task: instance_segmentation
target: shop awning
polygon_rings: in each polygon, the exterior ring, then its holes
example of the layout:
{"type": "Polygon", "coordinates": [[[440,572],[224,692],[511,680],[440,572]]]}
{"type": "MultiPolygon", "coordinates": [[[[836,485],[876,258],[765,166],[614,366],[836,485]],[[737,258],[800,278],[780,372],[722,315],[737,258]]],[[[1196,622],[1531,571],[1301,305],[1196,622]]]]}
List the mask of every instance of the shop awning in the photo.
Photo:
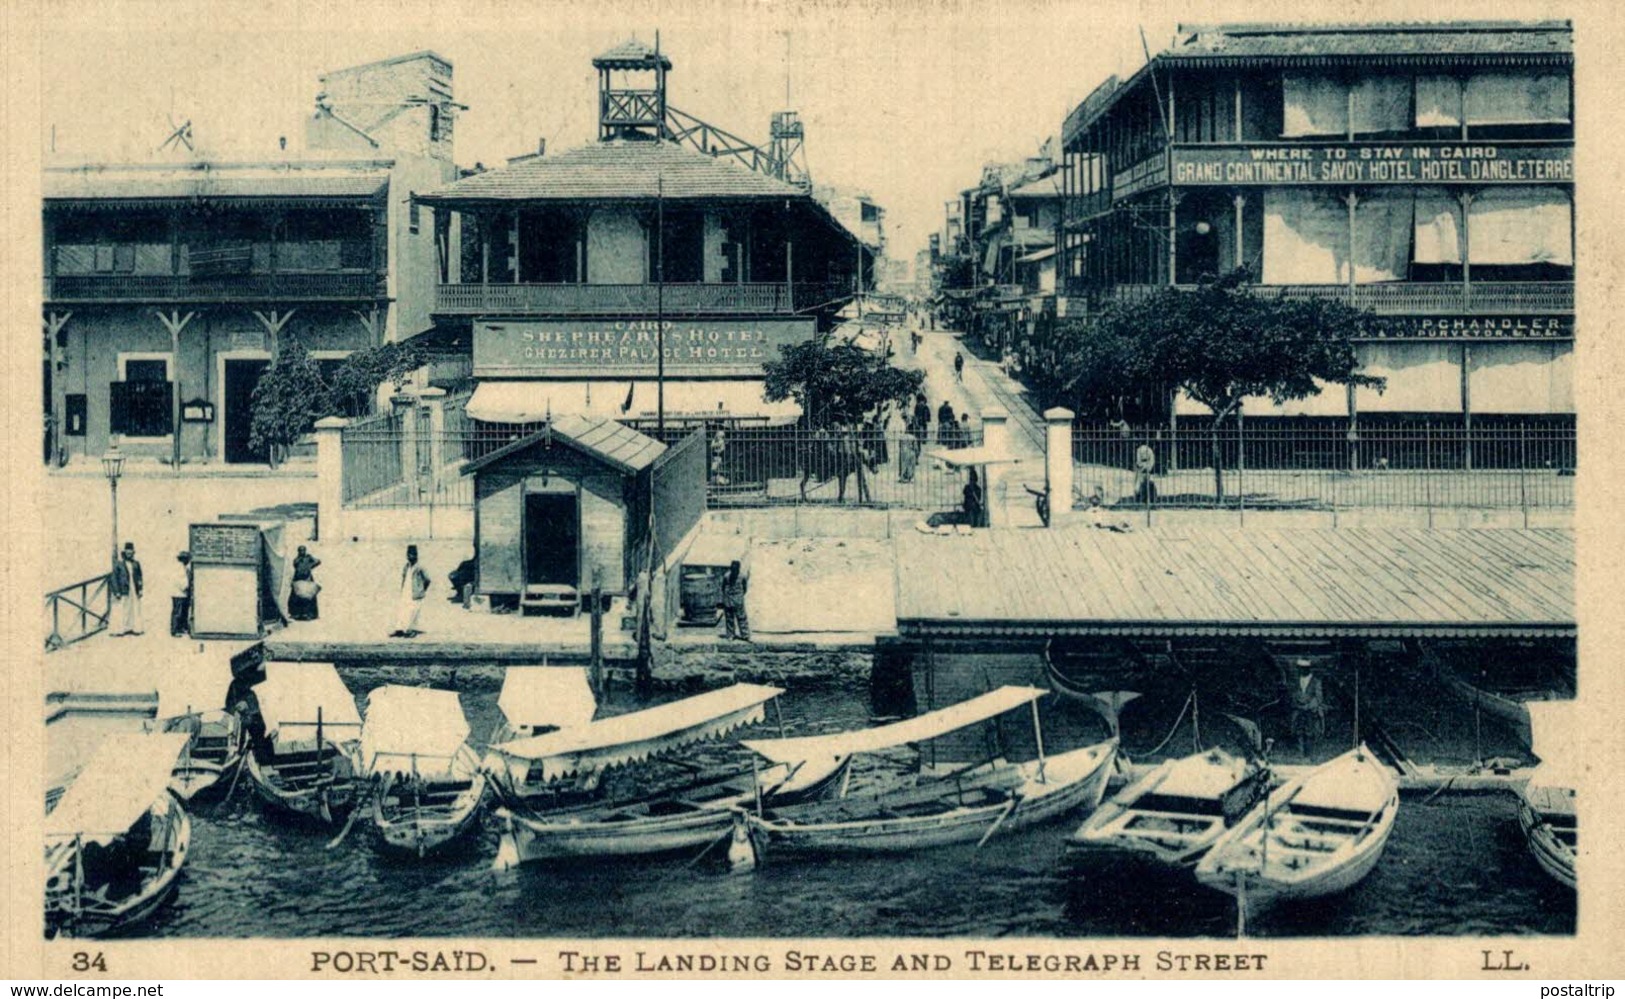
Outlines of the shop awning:
{"type": "MultiPolygon", "coordinates": [[[[465,409],[470,417],[484,422],[525,424],[543,422],[550,415],[575,414],[613,419],[655,419],[659,386],[654,381],[568,380],[481,380],[465,409]]],[[[771,403],[763,399],[763,383],[758,380],[669,380],[664,387],[665,418],[673,420],[709,418],[756,419],[771,423],[793,422],[801,413],[793,400],[771,403]]]]}

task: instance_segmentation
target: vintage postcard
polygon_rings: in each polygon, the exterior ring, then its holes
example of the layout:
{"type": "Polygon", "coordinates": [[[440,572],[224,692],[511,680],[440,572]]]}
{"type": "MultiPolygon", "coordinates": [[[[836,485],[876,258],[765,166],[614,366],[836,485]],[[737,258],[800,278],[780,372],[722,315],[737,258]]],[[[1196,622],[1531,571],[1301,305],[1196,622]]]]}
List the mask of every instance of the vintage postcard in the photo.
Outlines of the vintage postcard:
{"type": "Polygon", "coordinates": [[[7,298],[22,338],[9,366],[6,977],[71,981],[194,978],[1516,978],[1569,983],[1620,975],[1618,740],[1617,346],[1608,343],[1618,278],[1617,31],[1604,4],[749,3],[71,2],[8,10],[7,298]]]}

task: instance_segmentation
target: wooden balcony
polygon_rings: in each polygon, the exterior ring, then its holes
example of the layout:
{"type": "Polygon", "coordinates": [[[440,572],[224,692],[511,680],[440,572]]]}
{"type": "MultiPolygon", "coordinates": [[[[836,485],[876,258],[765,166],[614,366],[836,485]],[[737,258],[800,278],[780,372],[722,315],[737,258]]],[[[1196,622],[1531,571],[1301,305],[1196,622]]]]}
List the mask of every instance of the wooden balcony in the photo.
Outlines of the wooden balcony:
{"type": "Polygon", "coordinates": [[[803,313],[843,302],[853,296],[848,283],[795,283],[793,290],[783,283],[755,284],[665,284],[662,292],[655,284],[441,284],[436,289],[435,312],[445,315],[537,315],[650,316],[660,309],[669,315],[762,315],[803,313]]]}
{"type": "MultiPolygon", "coordinates": [[[[1399,282],[1395,283],[1356,285],[1352,290],[1346,285],[1251,285],[1256,293],[1300,300],[1315,297],[1335,297],[1380,315],[1471,315],[1502,314],[1571,315],[1574,310],[1574,286],[1572,282],[1475,282],[1469,285],[1458,283],[1399,282]]],[[[1113,291],[1113,297],[1120,301],[1142,300],[1167,286],[1158,285],[1119,285],[1113,291]]],[[[1180,285],[1181,290],[1189,290],[1195,286],[1180,285]]]]}
{"type": "Polygon", "coordinates": [[[329,273],[277,273],[227,274],[206,276],[107,274],[63,275],[45,279],[44,300],[49,303],[142,304],[158,302],[351,301],[373,300],[386,295],[384,277],[372,272],[337,272],[329,273]]]}

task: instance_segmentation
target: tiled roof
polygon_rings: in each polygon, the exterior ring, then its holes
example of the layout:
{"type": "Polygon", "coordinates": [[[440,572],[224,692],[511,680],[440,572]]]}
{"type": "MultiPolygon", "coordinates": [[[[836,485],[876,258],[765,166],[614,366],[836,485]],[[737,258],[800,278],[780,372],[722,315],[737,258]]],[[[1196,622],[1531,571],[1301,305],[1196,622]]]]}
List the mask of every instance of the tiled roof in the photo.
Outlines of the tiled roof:
{"type": "Polygon", "coordinates": [[[653,48],[634,38],[623,42],[593,59],[593,65],[603,68],[635,68],[652,65],[657,61],[666,69],[671,69],[671,61],[663,54],[657,54],[653,48]]]}
{"type": "Polygon", "coordinates": [[[1178,43],[1164,55],[1170,59],[1224,57],[1431,56],[1466,55],[1538,55],[1572,53],[1572,27],[1568,21],[1517,22],[1483,21],[1442,23],[1378,23],[1333,25],[1291,24],[1180,25],[1178,43]]]}
{"type": "Polygon", "coordinates": [[[581,200],[655,199],[658,182],[666,199],[787,198],[811,200],[802,190],[726,159],[715,158],[670,142],[641,140],[614,140],[580,147],[563,153],[532,158],[504,168],[473,175],[419,198],[424,201],[581,200]]]}
{"type": "Polygon", "coordinates": [[[230,166],[201,164],[158,169],[112,165],[46,169],[43,174],[43,197],[47,200],[159,199],[310,197],[369,197],[386,186],[390,174],[380,166],[288,165],[230,166]]]}
{"type": "Polygon", "coordinates": [[[552,417],[549,427],[512,442],[464,466],[462,474],[470,474],[551,439],[568,445],[625,473],[634,473],[649,467],[666,450],[666,446],[658,441],[611,419],[573,414],[565,414],[552,417]]]}

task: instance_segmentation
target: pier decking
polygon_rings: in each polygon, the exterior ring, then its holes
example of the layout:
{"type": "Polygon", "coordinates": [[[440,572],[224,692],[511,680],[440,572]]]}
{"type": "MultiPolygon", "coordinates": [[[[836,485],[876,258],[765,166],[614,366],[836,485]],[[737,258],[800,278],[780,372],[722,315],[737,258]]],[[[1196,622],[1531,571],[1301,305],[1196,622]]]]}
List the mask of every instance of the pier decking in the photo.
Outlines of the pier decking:
{"type": "Polygon", "coordinates": [[[1225,635],[1272,637],[1567,637],[1575,634],[1573,533],[1565,530],[1230,530],[1169,527],[1137,530],[1124,534],[1081,526],[1057,530],[981,531],[968,536],[915,535],[898,538],[898,631],[905,637],[977,638],[1058,635],[1225,635]]]}

